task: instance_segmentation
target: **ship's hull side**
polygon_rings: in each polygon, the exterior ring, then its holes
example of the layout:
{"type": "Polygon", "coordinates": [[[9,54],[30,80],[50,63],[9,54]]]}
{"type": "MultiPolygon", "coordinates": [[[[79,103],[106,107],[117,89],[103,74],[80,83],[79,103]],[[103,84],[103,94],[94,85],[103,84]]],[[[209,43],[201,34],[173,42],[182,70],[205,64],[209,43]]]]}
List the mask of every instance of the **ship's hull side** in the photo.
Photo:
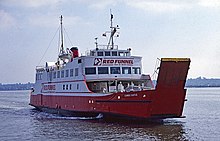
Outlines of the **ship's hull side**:
{"type": "Polygon", "coordinates": [[[180,93],[180,90],[168,90],[161,91],[153,90],[149,90],[136,92],[122,93],[115,93],[110,95],[104,96],[93,96],[90,94],[92,96],[61,96],[53,94],[47,95],[37,94],[39,95],[31,95],[31,105],[44,111],[48,111],[52,112],[66,115],[83,116],[97,116],[100,112],[105,116],[114,115],[131,117],[136,118],[164,118],[177,117],[181,117],[182,113],[182,108],[184,104],[185,94],[185,90],[180,93]]]}

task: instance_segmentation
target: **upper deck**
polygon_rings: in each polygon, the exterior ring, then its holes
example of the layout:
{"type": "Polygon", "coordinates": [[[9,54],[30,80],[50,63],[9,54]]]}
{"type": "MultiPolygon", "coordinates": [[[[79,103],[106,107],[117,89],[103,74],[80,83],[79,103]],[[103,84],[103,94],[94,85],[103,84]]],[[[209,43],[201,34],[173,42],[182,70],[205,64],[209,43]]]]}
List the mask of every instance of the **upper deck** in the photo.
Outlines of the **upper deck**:
{"type": "Polygon", "coordinates": [[[126,50],[120,50],[118,49],[118,45],[114,45],[113,47],[109,45],[110,46],[106,45],[98,45],[97,44],[96,49],[90,50],[90,52],[86,55],[89,56],[100,56],[111,57],[115,57],[119,56],[124,57],[130,57],[131,55],[131,49],[129,48],[126,50]]]}

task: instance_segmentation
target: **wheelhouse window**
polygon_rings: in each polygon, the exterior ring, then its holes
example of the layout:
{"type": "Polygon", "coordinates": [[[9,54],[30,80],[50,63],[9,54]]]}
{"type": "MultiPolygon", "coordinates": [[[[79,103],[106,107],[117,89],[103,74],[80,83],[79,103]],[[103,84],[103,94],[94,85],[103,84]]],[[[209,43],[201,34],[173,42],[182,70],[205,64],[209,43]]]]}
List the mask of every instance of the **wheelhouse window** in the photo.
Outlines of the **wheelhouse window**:
{"type": "Polygon", "coordinates": [[[105,51],[105,56],[110,56],[110,51],[105,51]]]}
{"type": "Polygon", "coordinates": [[[124,56],[124,52],[119,52],[119,56],[124,56]]]}
{"type": "Polygon", "coordinates": [[[133,67],[132,69],[132,73],[135,74],[141,74],[141,71],[140,67],[133,67]]]}
{"type": "Polygon", "coordinates": [[[60,78],[60,71],[57,71],[57,78],[60,78]]]}
{"type": "Polygon", "coordinates": [[[125,56],[130,56],[129,53],[130,52],[125,52],[125,56]]]}
{"type": "Polygon", "coordinates": [[[65,77],[69,77],[69,70],[66,70],[65,77]]]}
{"type": "Polygon", "coordinates": [[[91,56],[95,56],[95,52],[93,51],[90,52],[91,56]]]}
{"type": "Polygon", "coordinates": [[[131,74],[131,68],[129,67],[122,67],[122,74],[131,74]]]}
{"type": "Polygon", "coordinates": [[[92,75],[96,74],[96,68],[94,67],[87,67],[89,68],[85,68],[85,74],[88,75],[92,75]]]}
{"type": "Polygon", "coordinates": [[[52,72],[49,72],[49,80],[52,81],[52,72]]]}
{"type": "Polygon", "coordinates": [[[117,51],[112,51],[112,56],[117,56],[117,51]]]}
{"type": "Polygon", "coordinates": [[[120,74],[120,67],[111,67],[110,70],[111,74],[120,74]]]}
{"type": "Polygon", "coordinates": [[[109,74],[109,72],[108,67],[98,67],[98,74],[109,74]]]}
{"type": "Polygon", "coordinates": [[[65,77],[64,76],[64,70],[62,70],[61,73],[61,78],[65,77]]]}
{"type": "Polygon", "coordinates": [[[39,80],[38,76],[40,75],[38,74],[37,73],[35,77],[37,81],[38,80],[39,80]]]}
{"type": "Polygon", "coordinates": [[[54,71],[53,73],[53,77],[55,80],[56,76],[56,71],[54,71]]]}
{"type": "Polygon", "coordinates": [[[37,73],[36,76],[36,80],[42,80],[42,73],[37,73]]]}
{"type": "Polygon", "coordinates": [[[73,77],[73,69],[70,69],[70,77],[73,77]]]}
{"type": "Polygon", "coordinates": [[[97,52],[97,56],[103,56],[103,52],[99,52],[101,51],[97,52]]]}

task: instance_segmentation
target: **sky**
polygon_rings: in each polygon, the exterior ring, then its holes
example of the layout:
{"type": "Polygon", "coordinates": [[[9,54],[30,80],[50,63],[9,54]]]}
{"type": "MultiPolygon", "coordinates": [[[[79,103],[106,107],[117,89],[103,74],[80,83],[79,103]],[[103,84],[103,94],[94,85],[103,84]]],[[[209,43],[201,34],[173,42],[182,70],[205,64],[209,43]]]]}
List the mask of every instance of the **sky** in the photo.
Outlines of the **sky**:
{"type": "Polygon", "coordinates": [[[35,81],[35,70],[36,66],[45,65],[46,61],[51,62],[55,62],[58,54],[59,35],[55,34],[59,27],[59,17],[63,14],[63,22],[66,35],[64,46],[68,47],[75,46],[79,48],[80,54],[84,54],[87,51],[95,48],[95,38],[98,37],[98,44],[107,44],[107,39],[101,36],[105,31],[109,30],[110,24],[110,8],[114,16],[113,25],[119,25],[120,37],[116,39],[115,44],[118,44],[120,49],[132,48],[132,55],[142,56],[143,66],[143,73],[152,75],[158,58],[169,57],[186,57],[191,58],[190,71],[189,69],[188,78],[196,78],[200,76],[208,78],[220,78],[220,0],[0,0],[0,58],[1,62],[0,69],[0,83],[23,83],[35,81]]]}

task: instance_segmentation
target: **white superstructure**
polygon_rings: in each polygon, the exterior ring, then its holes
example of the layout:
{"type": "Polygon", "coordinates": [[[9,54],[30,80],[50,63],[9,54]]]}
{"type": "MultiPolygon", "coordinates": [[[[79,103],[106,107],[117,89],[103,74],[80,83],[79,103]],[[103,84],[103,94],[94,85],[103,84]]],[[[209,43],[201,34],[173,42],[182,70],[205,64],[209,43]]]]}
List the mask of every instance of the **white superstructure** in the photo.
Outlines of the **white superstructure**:
{"type": "Polygon", "coordinates": [[[61,42],[60,53],[56,62],[46,62],[45,66],[36,68],[36,80],[34,93],[39,94],[37,93],[52,94],[50,93],[62,94],[66,93],[71,94],[79,94],[94,93],[105,94],[112,93],[120,91],[137,91],[145,89],[149,89],[153,88],[150,77],[151,76],[142,74],[142,58],[137,56],[131,56],[131,49],[120,50],[116,44],[115,46],[113,40],[115,32],[120,28],[112,26],[112,21],[113,15],[111,18],[111,28],[110,37],[108,45],[99,45],[96,41],[96,47],[84,56],[79,56],[78,49],[77,47],[73,47],[70,49],[65,50],[63,46],[62,15],[61,18],[61,42]]]}

